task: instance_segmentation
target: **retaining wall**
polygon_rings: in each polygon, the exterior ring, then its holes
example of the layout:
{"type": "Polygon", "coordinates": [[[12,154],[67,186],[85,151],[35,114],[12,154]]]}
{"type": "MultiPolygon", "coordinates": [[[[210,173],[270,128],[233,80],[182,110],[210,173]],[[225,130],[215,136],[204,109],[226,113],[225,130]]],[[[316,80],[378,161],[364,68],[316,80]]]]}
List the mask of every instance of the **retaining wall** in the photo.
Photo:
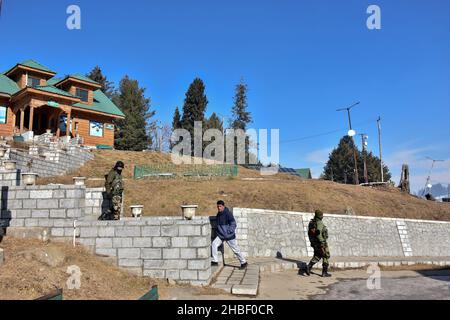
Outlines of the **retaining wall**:
{"type": "MultiPolygon", "coordinates": [[[[381,256],[450,256],[450,222],[421,220],[338,215],[325,214],[323,220],[328,229],[329,237],[328,242],[332,256],[376,257],[381,256]]],[[[240,208],[234,208],[233,212],[238,225],[237,239],[242,250],[252,257],[275,257],[278,251],[286,257],[313,256],[313,252],[307,234],[308,223],[314,214],[308,213],[240,208]]],[[[232,252],[227,248],[226,257],[232,256],[232,252]]]]}

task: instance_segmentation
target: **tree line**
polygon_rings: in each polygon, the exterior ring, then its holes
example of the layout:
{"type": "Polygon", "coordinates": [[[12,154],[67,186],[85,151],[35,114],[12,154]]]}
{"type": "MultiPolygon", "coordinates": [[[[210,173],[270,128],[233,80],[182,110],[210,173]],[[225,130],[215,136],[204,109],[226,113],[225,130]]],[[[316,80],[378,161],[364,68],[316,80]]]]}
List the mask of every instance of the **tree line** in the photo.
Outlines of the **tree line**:
{"type": "MultiPolygon", "coordinates": [[[[194,121],[202,121],[203,131],[210,129],[217,129],[223,132],[226,125],[214,111],[208,118],[205,115],[209,101],[206,95],[206,88],[202,79],[196,77],[189,86],[186,92],[182,110],[177,107],[175,109],[171,126],[158,127],[154,118],[156,112],[151,109],[151,99],[145,95],[145,88],[141,87],[137,81],[124,75],[117,89],[104,75],[100,67],[97,66],[86,76],[102,85],[101,89],[120,109],[125,115],[124,119],[115,120],[115,148],[119,150],[126,150],[139,151],[147,149],[161,149],[161,141],[155,141],[160,139],[162,133],[165,141],[169,140],[171,131],[177,129],[186,129],[194,137],[194,121]],[[158,128],[162,130],[156,134],[158,128]]],[[[246,130],[248,125],[253,120],[248,110],[247,97],[248,87],[242,78],[235,88],[233,105],[231,109],[232,115],[228,124],[228,128],[246,130]]],[[[246,151],[248,152],[250,142],[246,140],[246,151]]],[[[168,148],[172,147],[169,142],[168,148]]],[[[194,149],[192,145],[192,156],[194,149]]]]}

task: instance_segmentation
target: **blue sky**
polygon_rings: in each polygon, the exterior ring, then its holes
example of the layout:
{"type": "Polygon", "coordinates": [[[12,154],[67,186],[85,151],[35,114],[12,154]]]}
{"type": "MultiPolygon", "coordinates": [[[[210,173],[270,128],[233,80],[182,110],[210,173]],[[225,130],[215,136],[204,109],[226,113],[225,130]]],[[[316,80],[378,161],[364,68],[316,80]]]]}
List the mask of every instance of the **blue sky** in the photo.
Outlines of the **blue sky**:
{"type": "Polygon", "coordinates": [[[85,73],[98,63],[110,80],[117,84],[125,73],[138,80],[150,98],[159,120],[170,123],[175,106],[182,107],[185,92],[191,81],[198,76],[204,80],[209,101],[207,115],[214,111],[229,117],[236,83],[243,77],[249,86],[248,103],[254,119],[253,128],[280,128],[280,163],[293,167],[311,167],[315,177],[320,174],[328,154],[347,130],[347,121],[344,113],[337,113],[335,109],[360,101],[360,105],[351,113],[356,131],[369,134],[369,148],[378,154],[376,118],[382,116],[384,157],[397,183],[402,162],[410,165],[414,190],[424,185],[430,163],[425,157],[445,159],[434,171],[432,182],[450,183],[450,40],[450,2],[443,0],[397,0],[381,1],[347,0],[343,1],[257,0],[236,1],[184,0],[149,1],[63,0],[5,0],[0,25],[2,48],[0,55],[0,69],[5,70],[21,60],[33,58],[63,75],[78,72],[85,73]],[[82,30],[67,30],[66,25],[66,8],[73,3],[81,7],[82,30]],[[375,4],[381,7],[381,30],[369,30],[366,26],[367,6],[375,4]],[[297,139],[337,130],[341,131],[308,139],[297,139]]]}

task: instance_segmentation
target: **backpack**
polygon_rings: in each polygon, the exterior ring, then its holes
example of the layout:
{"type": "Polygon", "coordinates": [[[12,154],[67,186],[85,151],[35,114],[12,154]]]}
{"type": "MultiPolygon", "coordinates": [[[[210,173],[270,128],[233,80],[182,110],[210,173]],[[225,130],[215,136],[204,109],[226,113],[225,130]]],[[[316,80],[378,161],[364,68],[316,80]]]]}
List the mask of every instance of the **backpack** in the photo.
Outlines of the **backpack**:
{"type": "Polygon", "coordinates": [[[111,194],[112,190],[112,184],[108,179],[109,174],[108,174],[106,175],[105,176],[105,190],[107,194],[111,194]]]}
{"type": "Polygon", "coordinates": [[[317,237],[320,233],[320,232],[317,228],[317,222],[313,219],[312,219],[309,224],[308,229],[308,235],[310,242],[315,242],[317,237]]]}

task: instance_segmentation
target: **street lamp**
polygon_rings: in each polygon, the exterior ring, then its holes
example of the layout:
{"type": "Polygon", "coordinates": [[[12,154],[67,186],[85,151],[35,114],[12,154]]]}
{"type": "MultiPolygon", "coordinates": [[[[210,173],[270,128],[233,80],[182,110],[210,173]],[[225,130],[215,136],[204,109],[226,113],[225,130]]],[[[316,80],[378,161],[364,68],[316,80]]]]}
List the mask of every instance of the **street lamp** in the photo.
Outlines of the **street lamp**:
{"type": "Polygon", "coordinates": [[[356,131],[352,129],[351,119],[350,110],[354,107],[360,104],[360,102],[357,102],[352,105],[348,107],[335,110],[338,111],[347,111],[348,116],[349,128],[348,135],[351,139],[353,144],[354,166],[354,175],[355,179],[354,183],[359,185],[359,178],[357,164],[357,159],[356,146],[353,138],[356,134],[356,131]]]}

